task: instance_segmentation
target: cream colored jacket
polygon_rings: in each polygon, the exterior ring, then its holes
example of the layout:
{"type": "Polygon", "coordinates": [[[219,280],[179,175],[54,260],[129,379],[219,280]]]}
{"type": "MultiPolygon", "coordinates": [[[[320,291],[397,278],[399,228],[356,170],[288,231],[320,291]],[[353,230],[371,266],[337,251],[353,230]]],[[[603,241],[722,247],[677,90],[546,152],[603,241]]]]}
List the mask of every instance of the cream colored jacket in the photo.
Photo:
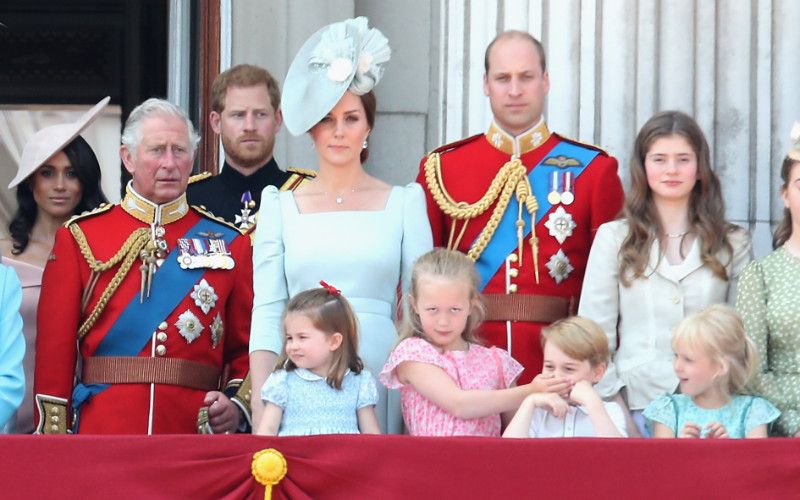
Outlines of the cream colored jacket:
{"type": "Polygon", "coordinates": [[[612,359],[605,376],[596,387],[601,396],[608,398],[624,387],[629,407],[633,410],[642,409],[658,396],[676,391],[678,380],[673,369],[672,330],[683,317],[716,303],[735,304],[736,286],[740,274],[752,257],[750,237],[744,229],[738,228],[729,235],[734,254],[732,259],[725,255],[718,256],[728,272],[729,281],[720,280],[700,260],[700,240],[696,238],[683,262],[672,266],[663,258],[659,258],[658,242],[653,243],[644,277],[634,280],[629,287],[624,287],[619,278],[619,250],[628,230],[627,222],[622,219],[601,225],[598,230],[590,252],[579,305],[579,314],[594,320],[602,327],[608,338],[612,359]]]}

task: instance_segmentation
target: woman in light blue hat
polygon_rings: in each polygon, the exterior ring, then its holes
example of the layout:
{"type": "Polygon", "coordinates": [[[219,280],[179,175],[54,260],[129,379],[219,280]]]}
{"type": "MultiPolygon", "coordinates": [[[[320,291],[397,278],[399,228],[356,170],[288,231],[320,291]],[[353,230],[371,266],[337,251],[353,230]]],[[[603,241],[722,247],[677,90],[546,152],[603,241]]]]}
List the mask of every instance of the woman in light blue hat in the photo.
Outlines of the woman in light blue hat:
{"type": "MultiPolygon", "coordinates": [[[[260,388],[272,370],[282,346],[281,318],[288,298],[301,291],[315,287],[320,279],[333,283],[348,297],[358,317],[360,333],[359,354],[376,378],[397,339],[394,323],[399,285],[405,294],[414,260],[433,247],[422,188],[416,183],[395,188],[368,174],[362,166],[368,155],[368,140],[375,121],[376,100],[372,90],[379,81],[391,53],[387,39],[376,29],[368,27],[367,19],[362,17],[328,25],[309,37],[289,67],[282,98],[284,119],[288,130],[295,136],[308,132],[318,155],[318,176],[293,192],[280,192],[270,185],[262,193],[262,217],[257,227],[254,245],[254,305],[250,347],[253,418],[257,422],[263,409],[260,388]]],[[[398,433],[402,431],[399,394],[379,387],[378,418],[383,432],[398,433]]]]}

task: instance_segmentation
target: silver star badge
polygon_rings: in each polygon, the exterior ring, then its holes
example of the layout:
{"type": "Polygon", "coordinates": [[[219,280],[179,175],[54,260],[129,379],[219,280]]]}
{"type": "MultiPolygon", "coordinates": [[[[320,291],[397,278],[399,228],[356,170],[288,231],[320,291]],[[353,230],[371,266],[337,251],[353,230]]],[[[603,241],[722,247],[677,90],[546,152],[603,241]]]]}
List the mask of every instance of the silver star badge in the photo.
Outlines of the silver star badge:
{"type": "Polygon", "coordinates": [[[218,298],[213,287],[211,287],[204,277],[198,284],[194,285],[194,289],[190,296],[194,300],[196,305],[206,314],[215,306],[216,301],[218,298]]]}
{"type": "Polygon", "coordinates": [[[241,210],[241,215],[235,215],[235,224],[242,230],[247,230],[255,224],[255,214],[251,214],[250,209],[246,208],[241,210]]]}
{"type": "Polygon", "coordinates": [[[212,344],[212,348],[215,349],[219,344],[222,339],[224,333],[224,329],[223,324],[220,313],[218,312],[212,323],[210,327],[212,344]]]}
{"type": "Polygon", "coordinates": [[[563,252],[560,248],[556,254],[552,255],[546,265],[549,271],[550,276],[555,280],[557,284],[567,278],[574,268],[570,263],[567,257],[563,252]]]}
{"type": "Polygon", "coordinates": [[[572,217],[571,214],[567,213],[563,207],[559,206],[555,211],[549,214],[548,220],[545,224],[549,231],[550,235],[555,237],[559,244],[563,244],[566,239],[573,234],[573,231],[577,226],[572,217]]]}
{"type": "Polygon", "coordinates": [[[188,310],[181,314],[175,324],[178,329],[180,334],[186,339],[188,343],[191,343],[199,337],[204,328],[197,316],[188,310]]]}

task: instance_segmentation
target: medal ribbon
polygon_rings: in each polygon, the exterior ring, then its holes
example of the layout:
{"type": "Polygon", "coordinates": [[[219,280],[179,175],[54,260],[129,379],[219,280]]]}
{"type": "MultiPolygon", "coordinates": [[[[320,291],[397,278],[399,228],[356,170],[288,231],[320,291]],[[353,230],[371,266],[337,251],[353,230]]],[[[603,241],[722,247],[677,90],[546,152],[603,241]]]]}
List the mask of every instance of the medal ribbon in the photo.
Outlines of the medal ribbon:
{"type": "MultiPolygon", "coordinates": [[[[94,356],[137,356],[151,338],[158,326],[182,301],[206,271],[205,269],[180,269],[177,257],[181,246],[176,244],[153,277],[153,291],[143,303],[139,301],[139,293],[135,295],[113,324],[96,349],[94,356]]],[[[228,227],[204,218],[189,229],[183,237],[198,233],[221,233],[224,241],[229,244],[240,233],[228,227]]],[[[81,404],[94,395],[108,388],[110,384],[96,384],[86,385],[79,383],[74,387],[72,405],[76,415],[76,432],[78,427],[78,410],[81,404]]]]}
{"type": "MultiPolygon", "coordinates": [[[[583,147],[569,142],[560,142],[529,171],[528,177],[533,190],[532,194],[536,196],[539,206],[536,212],[535,225],[550,211],[553,205],[546,200],[551,186],[549,181],[554,172],[571,172],[573,176],[573,193],[575,181],[589,163],[600,154],[598,150],[583,147]],[[544,164],[547,159],[560,156],[576,159],[582,165],[563,168],[544,164]]],[[[503,264],[508,255],[516,249],[518,244],[516,223],[519,205],[516,198],[512,196],[493,236],[475,264],[481,279],[480,290],[484,289],[488,283],[495,275],[503,264]]],[[[531,232],[531,219],[526,210],[522,210],[522,216],[525,223],[524,238],[528,238],[531,232]]]]}

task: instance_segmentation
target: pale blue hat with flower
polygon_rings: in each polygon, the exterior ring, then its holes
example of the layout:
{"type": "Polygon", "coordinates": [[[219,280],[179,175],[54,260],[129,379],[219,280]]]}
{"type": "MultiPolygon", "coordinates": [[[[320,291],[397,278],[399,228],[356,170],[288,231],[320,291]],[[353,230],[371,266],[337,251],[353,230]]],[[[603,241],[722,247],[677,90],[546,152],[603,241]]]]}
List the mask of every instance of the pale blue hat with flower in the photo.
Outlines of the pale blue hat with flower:
{"type": "Polygon", "coordinates": [[[337,103],[348,89],[356,95],[364,95],[373,89],[383,75],[384,65],[390,58],[391,52],[387,39],[378,29],[368,27],[368,18],[360,17],[331,24],[314,33],[303,45],[290,66],[286,77],[281,101],[285,125],[291,134],[296,136],[305,133],[322,119],[337,103]]]}

